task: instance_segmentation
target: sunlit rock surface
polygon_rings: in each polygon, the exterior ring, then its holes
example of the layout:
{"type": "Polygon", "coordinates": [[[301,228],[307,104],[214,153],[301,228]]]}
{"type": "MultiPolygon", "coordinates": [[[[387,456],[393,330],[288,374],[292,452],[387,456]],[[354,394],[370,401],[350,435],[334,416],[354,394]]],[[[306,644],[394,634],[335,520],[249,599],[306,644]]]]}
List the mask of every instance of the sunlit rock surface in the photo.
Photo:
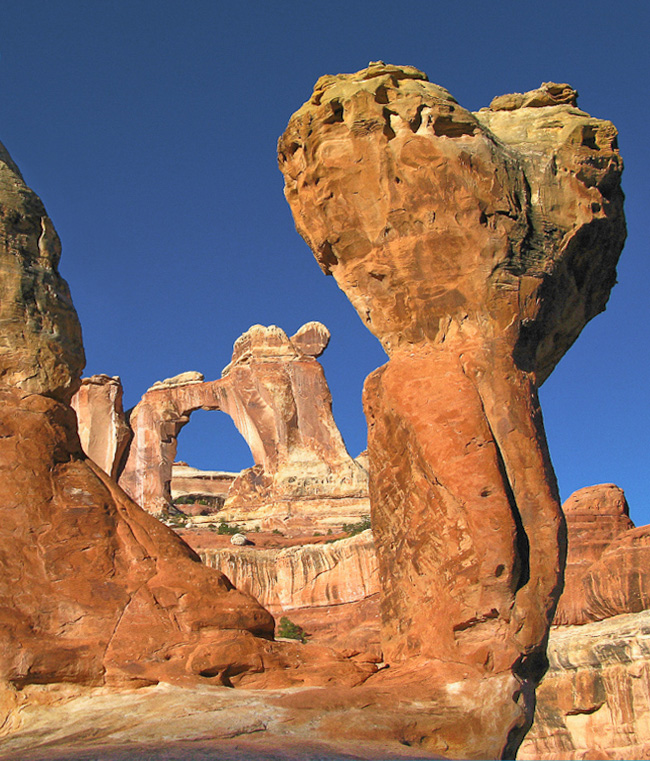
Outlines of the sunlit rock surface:
{"type": "Polygon", "coordinates": [[[348,453],[332,416],[330,392],[321,366],[316,357],[326,348],[330,333],[322,324],[313,322],[303,326],[291,339],[278,327],[253,326],[235,342],[232,360],[218,380],[205,382],[202,375],[189,373],[153,385],[130,414],[133,438],[125,468],[120,477],[120,485],[149,512],[160,514],[169,509],[171,498],[170,485],[179,432],[196,409],[221,410],[230,416],[251,449],[255,465],[241,473],[228,488],[222,518],[229,521],[258,521],[296,529],[318,523],[318,514],[335,515],[339,524],[367,513],[367,473],[348,453]],[[331,509],[318,507],[318,500],[336,500],[331,509]]]}
{"type": "MultiPolygon", "coordinates": [[[[561,588],[566,534],[539,410],[537,389],[591,317],[604,309],[625,235],[616,130],[611,123],[596,119],[575,107],[575,95],[561,96],[567,86],[546,84],[535,93],[498,100],[493,108],[472,114],[417,69],[376,63],[355,74],[320,77],[309,101],[293,115],[278,145],[279,161],[296,226],[326,274],[332,274],[391,359],[367,379],[363,397],[369,426],[370,496],[382,591],[382,639],[386,661],[404,669],[437,667],[431,691],[455,681],[453,670],[466,667],[465,684],[474,684],[474,695],[463,704],[465,723],[482,731],[480,685],[496,685],[489,699],[496,713],[478,751],[486,757],[514,752],[532,716],[532,690],[544,671],[546,638],[561,588]]],[[[455,735],[450,722],[424,731],[431,748],[460,757],[470,752],[471,741],[455,735]]]]}

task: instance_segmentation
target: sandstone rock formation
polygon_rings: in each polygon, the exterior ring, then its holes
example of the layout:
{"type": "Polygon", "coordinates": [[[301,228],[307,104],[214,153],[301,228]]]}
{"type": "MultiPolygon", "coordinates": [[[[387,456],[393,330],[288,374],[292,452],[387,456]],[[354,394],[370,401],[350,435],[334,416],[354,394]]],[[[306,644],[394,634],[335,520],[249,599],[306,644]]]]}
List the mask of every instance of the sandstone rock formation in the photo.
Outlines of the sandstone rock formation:
{"type": "Polygon", "coordinates": [[[203,565],[197,555],[173,532],[136,505],[100,467],[82,454],[75,415],[67,403],[77,384],[83,361],[78,323],[63,282],[57,274],[58,240],[37,198],[28,190],[8,157],[3,153],[0,205],[5,244],[2,251],[4,341],[0,385],[0,529],[0,727],[12,727],[15,711],[32,685],[63,683],[87,686],[156,684],[159,680],[226,685],[275,686],[326,684],[333,679],[349,686],[363,682],[375,669],[369,664],[354,664],[321,647],[306,653],[300,646],[273,642],[274,618],[251,597],[236,590],[224,575],[203,565]]]}
{"type": "Polygon", "coordinates": [[[518,754],[519,759],[640,759],[650,755],[650,707],[648,701],[650,690],[650,611],[619,615],[602,621],[578,626],[553,627],[548,648],[550,669],[538,689],[535,721],[518,754]]]}
{"type": "Polygon", "coordinates": [[[365,531],[357,535],[328,544],[310,544],[280,549],[261,549],[250,547],[244,549],[220,548],[199,550],[199,555],[205,564],[222,572],[241,590],[250,594],[277,618],[286,615],[295,623],[300,625],[319,642],[346,651],[378,650],[379,638],[378,604],[379,584],[376,556],[371,531],[365,531]]]}
{"type": "MultiPolygon", "coordinates": [[[[611,614],[602,614],[602,602],[598,601],[593,593],[595,585],[590,571],[592,566],[597,569],[604,552],[621,537],[635,527],[629,516],[629,509],[623,491],[613,484],[604,484],[581,489],[571,495],[563,504],[563,511],[567,519],[568,535],[568,549],[564,588],[554,619],[555,625],[580,624],[602,619],[611,614]]],[[[607,575],[620,581],[625,568],[616,564],[607,568],[607,575]]],[[[617,612],[634,612],[630,601],[617,612]]]]}
{"type": "Polygon", "coordinates": [[[77,427],[83,451],[111,477],[116,479],[129,443],[131,439],[131,430],[126,422],[122,403],[123,389],[119,378],[101,374],[82,379],[80,387],[72,398],[71,405],[77,416],[77,427]]]}
{"type": "Polygon", "coordinates": [[[0,144],[0,273],[3,287],[0,303],[0,383],[20,388],[31,393],[45,394],[67,402],[78,386],[81,372],[85,363],[79,322],[72,303],[68,287],[58,271],[61,248],[59,238],[39,198],[26,185],[19,170],[4,147],[0,144]]]}
{"type": "MultiPolygon", "coordinates": [[[[564,525],[535,392],[590,318],[605,308],[625,234],[616,128],[577,109],[573,96],[550,105],[565,86],[543,85],[548,95],[508,99],[508,110],[485,110],[473,115],[417,69],[376,63],[355,74],[321,77],[310,100],[293,115],[277,149],[287,197],[297,226],[326,274],[333,274],[369,329],[377,336],[391,359],[367,379],[363,398],[369,425],[370,492],[382,591],[382,641],[386,660],[403,671],[418,668],[433,670],[429,690],[444,689],[461,669],[470,696],[463,706],[466,724],[482,728],[484,758],[514,752],[532,717],[532,689],[544,672],[546,639],[561,587],[565,548],[564,525]],[[489,732],[479,717],[487,693],[494,710],[489,732]]],[[[423,729],[430,749],[454,756],[468,753],[450,722],[423,729]]]]}
{"type": "Polygon", "coordinates": [[[338,499],[342,520],[349,520],[367,512],[367,476],[365,470],[349,456],[332,415],[330,394],[321,366],[316,359],[328,343],[330,334],[321,323],[307,323],[290,339],[279,327],[254,326],[235,342],[232,360],[219,380],[207,382],[198,374],[185,374],[153,385],[130,414],[130,422],[134,435],[120,485],[150,513],[161,514],[170,507],[170,485],[179,432],[195,409],[221,410],[230,415],[250,447],[256,464],[236,478],[229,488],[223,516],[226,520],[277,520],[283,525],[308,521],[313,514],[315,501],[325,498],[338,499]]]}
{"type": "Polygon", "coordinates": [[[568,551],[565,584],[549,639],[550,669],[538,690],[535,722],[520,751],[519,758],[564,759],[603,758],[646,758],[650,749],[650,660],[648,647],[650,630],[650,526],[634,528],[623,491],[612,483],[583,488],[571,495],[563,505],[568,527],[568,551]]]}

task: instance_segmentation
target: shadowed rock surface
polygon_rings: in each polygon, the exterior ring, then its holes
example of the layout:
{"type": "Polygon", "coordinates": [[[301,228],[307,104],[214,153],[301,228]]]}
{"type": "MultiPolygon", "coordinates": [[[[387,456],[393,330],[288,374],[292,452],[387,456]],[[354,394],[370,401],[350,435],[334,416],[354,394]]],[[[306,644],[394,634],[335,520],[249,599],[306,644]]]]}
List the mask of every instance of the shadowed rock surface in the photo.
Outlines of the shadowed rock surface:
{"type": "Polygon", "coordinates": [[[34,393],[45,394],[67,402],[78,386],[80,375],[85,363],[80,327],[67,284],[57,271],[62,248],[60,241],[39,197],[27,187],[18,168],[0,142],[0,276],[2,280],[2,298],[0,302],[0,383],[34,393]]]}
{"type": "MultiPolygon", "coordinates": [[[[355,74],[321,77],[310,100],[293,115],[278,145],[279,161],[296,226],[326,274],[332,274],[391,359],[367,379],[363,399],[369,426],[370,493],[382,591],[382,639],[386,661],[404,669],[433,669],[430,692],[448,685],[456,668],[470,668],[465,677],[476,691],[463,706],[466,724],[473,724],[481,689],[492,690],[490,701],[497,710],[483,756],[513,753],[532,719],[532,690],[544,671],[546,637],[560,592],[565,550],[565,530],[546,444],[536,390],[591,317],[604,309],[625,235],[620,178],[622,168],[611,123],[591,118],[575,106],[575,96],[556,98],[566,87],[546,84],[536,93],[508,100],[510,110],[485,110],[473,115],[417,69],[376,63],[355,74]]],[[[426,732],[430,747],[453,756],[467,754],[467,745],[445,723],[426,732]]]]}

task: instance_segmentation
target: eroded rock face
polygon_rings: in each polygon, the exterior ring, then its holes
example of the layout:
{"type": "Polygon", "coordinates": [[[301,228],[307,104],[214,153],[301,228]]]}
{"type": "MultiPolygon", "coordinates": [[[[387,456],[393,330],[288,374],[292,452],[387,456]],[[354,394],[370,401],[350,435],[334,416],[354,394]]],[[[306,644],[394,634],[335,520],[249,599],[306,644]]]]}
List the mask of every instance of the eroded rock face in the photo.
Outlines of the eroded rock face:
{"type": "Polygon", "coordinates": [[[650,638],[650,526],[634,528],[623,491],[612,483],[582,488],[570,496],[563,505],[568,525],[568,552],[565,585],[549,640],[550,668],[538,691],[535,722],[521,749],[520,758],[644,758],[650,748],[650,708],[646,697],[650,688],[650,666],[648,645],[650,638]]]}
{"type": "Polygon", "coordinates": [[[101,374],[82,379],[80,387],[72,398],[71,405],[77,416],[77,427],[83,451],[110,476],[116,479],[129,443],[131,439],[131,430],[126,422],[122,403],[123,389],[119,378],[101,374]]]}
{"type": "MultiPolygon", "coordinates": [[[[0,386],[0,728],[11,729],[20,721],[17,711],[32,686],[66,683],[85,686],[137,686],[167,681],[255,687],[328,684],[333,679],[349,687],[364,681],[375,669],[369,664],[354,664],[321,647],[307,653],[297,645],[273,642],[274,620],[254,598],[236,590],[224,575],[207,567],[178,536],[135,504],[103,470],[81,452],[76,415],[68,403],[83,365],[79,328],[66,288],[56,270],[59,251],[58,239],[36,196],[24,186],[17,169],[3,151],[0,164],[0,218],[4,227],[1,266],[3,338],[0,386]]],[[[184,378],[180,390],[203,385],[184,378]]]]}
{"type": "Polygon", "coordinates": [[[358,535],[327,544],[311,544],[281,549],[260,549],[249,547],[243,550],[220,548],[199,550],[199,555],[206,564],[221,571],[241,590],[249,593],[264,605],[276,618],[287,614],[294,623],[306,624],[305,629],[317,641],[346,650],[377,649],[379,638],[378,608],[379,582],[375,551],[371,530],[358,535]]]}
{"type": "MultiPolygon", "coordinates": [[[[129,416],[134,438],[120,483],[133,498],[150,512],[159,514],[168,508],[171,496],[169,491],[179,432],[195,409],[222,410],[231,417],[251,449],[256,465],[242,472],[229,488],[224,516],[230,520],[267,519],[280,513],[282,520],[291,514],[300,522],[301,500],[312,505],[318,498],[331,497],[354,502],[346,508],[346,516],[363,512],[367,490],[366,471],[349,456],[332,415],[330,393],[321,366],[315,358],[326,348],[330,333],[321,323],[307,323],[291,339],[278,327],[254,326],[235,342],[232,360],[218,381],[203,382],[203,376],[187,374],[153,385],[129,416]]],[[[301,505],[306,518],[311,510],[308,505],[301,505]]]]}
{"type": "MultiPolygon", "coordinates": [[[[554,619],[555,625],[582,624],[604,618],[613,613],[602,615],[602,605],[594,594],[594,587],[598,585],[591,570],[593,565],[596,574],[603,553],[620,538],[635,527],[629,516],[629,509],[622,489],[613,484],[602,484],[581,489],[572,494],[563,504],[563,510],[567,520],[568,536],[568,550],[564,589],[554,619]]],[[[625,571],[622,563],[616,563],[608,567],[606,575],[611,578],[610,584],[622,583],[623,588],[627,586],[621,578],[625,571]]],[[[632,612],[631,601],[616,612],[632,612]]],[[[612,598],[620,597],[620,593],[607,595],[612,598]]]]}
{"type": "Polygon", "coordinates": [[[650,610],[639,613],[618,615],[608,619],[579,626],[553,627],[549,641],[549,670],[537,692],[537,708],[533,727],[521,746],[517,759],[634,759],[647,758],[650,751],[650,709],[647,696],[650,690],[650,610]]]}
{"type": "Polygon", "coordinates": [[[58,236],[39,198],[26,185],[19,170],[4,147],[0,144],[0,271],[3,289],[0,304],[0,383],[38,394],[46,394],[67,402],[76,389],[85,363],[79,322],[66,283],[57,271],[62,248],[58,236]]]}
{"type": "MultiPolygon", "coordinates": [[[[474,678],[502,683],[492,739],[501,736],[499,753],[513,753],[532,715],[531,690],[544,671],[544,645],[559,594],[565,549],[564,525],[544,434],[536,390],[591,317],[604,309],[625,235],[619,179],[622,168],[611,123],[591,118],[563,96],[564,86],[544,85],[545,96],[526,94],[508,110],[469,112],[415,68],[387,66],[379,62],[356,74],[321,77],[310,100],[293,115],[278,147],[287,198],[297,226],[326,274],[333,274],[369,329],[380,339],[391,360],[366,380],[364,403],[369,425],[370,492],[381,582],[384,654],[393,665],[441,662],[436,678],[449,681],[455,664],[470,668],[474,678]]],[[[441,753],[467,754],[460,739],[437,729],[441,753]]],[[[477,703],[466,703],[468,723],[477,703]]],[[[496,751],[484,745],[485,757],[496,751]]]]}

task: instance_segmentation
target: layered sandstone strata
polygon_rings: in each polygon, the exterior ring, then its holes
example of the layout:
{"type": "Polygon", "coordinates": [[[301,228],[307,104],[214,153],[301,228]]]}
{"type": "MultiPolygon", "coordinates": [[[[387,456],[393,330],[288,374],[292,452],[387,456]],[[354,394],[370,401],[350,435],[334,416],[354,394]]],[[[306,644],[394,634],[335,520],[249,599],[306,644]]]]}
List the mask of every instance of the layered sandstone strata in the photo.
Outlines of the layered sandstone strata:
{"type": "Polygon", "coordinates": [[[377,650],[379,635],[378,607],[379,587],[378,571],[372,533],[368,530],[357,535],[330,543],[301,545],[279,549],[271,548],[259,549],[255,547],[202,549],[199,554],[205,564],[221,571],[241,590],[249,593],[277,618],[286,615],[295,623],[302,625],[314,640],[345,650],[377,650]]]}
{"type": "MultiPolygon", "coordinates": [[[[363,397],[369,426],[370,493],[382,591],[382,639],[386,660],[401,669],[432,668],[431,689],[445,689],[460,669],[472,695],[464,705],[465,722],[484,732],[482,752],[486,757],[514,752],[532,717],[532,690],[544,672],[546,639],[560,591],[565,550],[565,529],[545,439],[536,390],[590,319],[605,308],[625,234],[620,185],[621,164],[613,125],[578,110],[569,86],[546,84],[537,93],[495,102],[494,107],[472,114],[417,69],[376,63],[355,74],[321,77],[310,100],[293,115],[277,149],[287,197],[297,226],[326,274],[332,274],[389,355],[390,361],[367,379],[363,397]],[[482,724],[480,702],[488,692],[495,711],[489,732],[482,724]]],[[[468,742],[456,736],[452,718],[424,731],[430,748],[453,756],[467,754],[468,742]]]]}
{"type": "Polygon", "coordinates": [[[570,496],[563,505],[568,527],[568,552],[565,585],[549,640],[550,668],[538,690],[535,722],[519,754],[519,758],[564,759],[600,758],[646,758],[650,749],[650,649],[650,526],[634,528],[623,491],[612,483],[582,488],[570,496]]]}
{"type": "Polygon", "coordinates": [[[179,432],[196,409],[221,410],[230,416],[252,450],[255,466],[242,472],[229,487],[222,517],[226,520],[278,522],[298,526],[327,511],[317,506],[317,500],[336,499],[342,521],[353,519],[367,513],[367,473],[348,453],[332,416],[330,392],[321,366],[316,358],[326,348],[330,333],[321,323],[307,323],[291,339],[279,327],[254,326],[235,342],[232,360],[219,380],[205,382],[202,375],[189,373],[153,385],[130,414],[130,423],[134,434],[125,468],[120,477],[120,485],[149,512],[160,514],[169,509],[171,499],[170,486],[179,432]]]}

